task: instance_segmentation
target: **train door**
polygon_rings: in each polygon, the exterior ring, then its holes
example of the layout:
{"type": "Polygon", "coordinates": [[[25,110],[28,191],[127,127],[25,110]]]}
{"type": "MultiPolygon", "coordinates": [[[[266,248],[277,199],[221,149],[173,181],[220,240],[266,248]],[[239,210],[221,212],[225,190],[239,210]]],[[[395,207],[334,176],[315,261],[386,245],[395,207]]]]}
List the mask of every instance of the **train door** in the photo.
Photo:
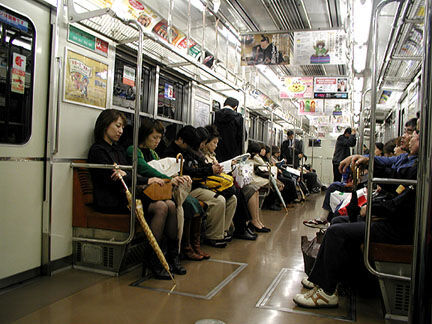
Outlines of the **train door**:
{"type": "Polygon", "coordinates": [[[0,158],[1,178],[0,195],[1,216],[0,235],[1,239],[0,250],[0,287],[8,285],[8,278],[13,275],[22,274],[22,278],[37,275],[41,266],[42,220],[44,193],[46,126],[50,45],[50,9],[35,1],[2,0],[0,4],[0,158]]]}

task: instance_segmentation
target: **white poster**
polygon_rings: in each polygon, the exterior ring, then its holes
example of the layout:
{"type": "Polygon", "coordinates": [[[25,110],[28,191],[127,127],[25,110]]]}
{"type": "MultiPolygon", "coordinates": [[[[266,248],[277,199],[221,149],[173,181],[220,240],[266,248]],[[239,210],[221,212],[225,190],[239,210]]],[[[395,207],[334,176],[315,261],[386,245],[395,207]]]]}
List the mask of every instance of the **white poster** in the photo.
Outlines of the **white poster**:
{"type": "Polygon", "coordinates": [[[194,119],[193,126],[196,127],[203,127],[209,124],[210,112],[210,104],[203,102],[199,100],[195,100],[194,111],[194,119]]]}
{"type": "Polygon", "coordinates": [[[346,35],[344,31],[340,30],[328,30],[326,31],[318,31],[296,32],[294,34],[294,47],[293,64],[301,65],[322,64],[347,64],[346,51],[346,35]]]}
{"type": "Polygon", "coordinates": [[[340,99],[328,100],[329,99],[325,100],[325,105],[324,112],[326,115],[330,115],[337,116],[349,113],[350,107],[350,101],[348,100],[338,100],[340,99]]]}
{"type": "Polygon", "coordinates": [[[11,91],[16,93],[23,94],[24,94],[25,90],[25,77],[26,61],[26,57],[17,53],[13,53],[13,62],[11,74],[11,91]]]}
{"type": "Polygon", "coordinates": [[[348,99],[348,79],[345,77],[314,77],[314,98],[325,99],[348,99]]]}

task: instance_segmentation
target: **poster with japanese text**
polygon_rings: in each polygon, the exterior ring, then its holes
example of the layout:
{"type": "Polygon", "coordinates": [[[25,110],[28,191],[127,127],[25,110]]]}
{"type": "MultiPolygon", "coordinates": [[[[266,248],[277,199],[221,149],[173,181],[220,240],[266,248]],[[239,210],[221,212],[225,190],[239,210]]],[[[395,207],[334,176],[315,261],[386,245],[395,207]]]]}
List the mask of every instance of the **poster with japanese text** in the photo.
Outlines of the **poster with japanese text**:
{"type": "Polygon", "coordinates": [[[24,94],[25,88],[25,80],[26,76],[25,72],[26,66],[26,56],[18,54],[19,53],[13,53],[13,63],[11,73],[11,91],[16,93],[23,94],[24,94]]]}
{"type": "Polygon", "coordinates": [[[289,34],[258,34],[256,35],[243,35],[241,39],[241,65],[245,66],[264,65],[268,65],[289,64],[289,45],[290,43],[289,34]]]}
{"type": "Polygon", "coordinates": [[[107,86],[108,65],[70,50],[67,50],[64,84],[64,101],[101,108],[106,108],[107,86]]]}
{"type": "Polygon", "coordinates": [[[314,77],[314,98],[321,99],[348,99],[348,79],[345,77],[314,77]]]}
{"type": "Polygon", "coordinates": [[[300,65],[327,64],[347,64],[346,49],[346,35],[344,31],[340,30],[324,30],[322,31],[315,31],[295,32],[294,35],[293,64],[300,65]]]}
{"type": "Polygon", "coordinates": [[[279,97],[282,99],[289,98],[314,98],[313,91],[313,77],[285,77],[281,80],[283,83],[283,87],[280,91],[279,97]]]}
{"type": "Polygon", "coordinates": [[[298,114],[301,115],[323,115],[324,107],[324,100],[316,99],[299,99],[298,102],[298,114]]]}

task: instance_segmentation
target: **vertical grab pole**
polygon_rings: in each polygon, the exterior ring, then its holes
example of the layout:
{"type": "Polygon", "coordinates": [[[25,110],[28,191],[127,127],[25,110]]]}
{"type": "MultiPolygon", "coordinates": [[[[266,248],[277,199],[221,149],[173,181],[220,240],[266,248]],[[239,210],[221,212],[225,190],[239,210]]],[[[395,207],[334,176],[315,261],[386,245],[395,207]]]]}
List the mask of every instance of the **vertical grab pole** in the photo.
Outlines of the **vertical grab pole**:
{"type": "Polygon", "coordinates": [[[378,272],[370,264],[369,259],[370,231],[372,206],[372,195],[374,164],[374,159],[375,155],[373,149],[375,141],[375,129],[376,117],[375,118],[376,105],[377,69],[376,67],[377,55],[378,17],[383,7],[392,2],[396,2],[401,0],[384,0],[378,4],[373,17],[373,32],[372,63],[371,102],[370,149],[368,172],[367,201],[367,210],[365,220],[365,232],[363,256],[365,266],[370,273],[380,278],[393,279],[397,280],[410,281],[411,277],[400,276],[378,272]]]}
{"type": "Polygon", "coordinates": [[[357,153],[361,155],[363,155],[364,151],[363,149],[364,139],[364,121],[365,115],[364,117],[365,102],[365,98],[368,93],[372,90],[372,88],[368,88],[362,95],[361,104],[360,119],[360,123],[359,132],[358,132],[360,136],[359,137],[357,153]]]}
{"type": "MultiPolygon", "coordinates": [[[[133,236],[135,229],[135,221],[136,199],[137,166],[137,158],[138,136],[139,129],[140,123],[140,116],[142,84],[141,85],[142,76],[143,48],[143,37],[144,33],[143,26],[135,20],[128,20],[127,23],[134,25],[138,28],[139,34],[137,66],[136,91],[136,95],[134,115],[133,145],[132,178],[132,199],[131,208],[130,231],[130,236],[133,236]]],[[[156,93],[158,91],[156,88],[156,93]]]]}
{"type": "Polygon", "coordinates": [[[432,122],[432,115],[429,110],[430,100],[432,93],[432,82],[431,78],[432,68],[432,63],[430,55],[432,50],[432,26],[431,22],[432,16],[432,0],[427,0],[426,4],[424,20],[423,45],[423,58],[420,93],[422,94],[421,99],[421,113],[419,167],[417,175],[416,206],[416,220],[414,232],[414,244],[412,274],[412,279],[408,323],[426,323],[430,321],[431,313],[431,308],[428,290],[431,282],[431,243],[427,240],[430,234],[431,222],[431,177],[431,160],[432,156],[431,147],[431,137],[430,133],[432,122]]]}

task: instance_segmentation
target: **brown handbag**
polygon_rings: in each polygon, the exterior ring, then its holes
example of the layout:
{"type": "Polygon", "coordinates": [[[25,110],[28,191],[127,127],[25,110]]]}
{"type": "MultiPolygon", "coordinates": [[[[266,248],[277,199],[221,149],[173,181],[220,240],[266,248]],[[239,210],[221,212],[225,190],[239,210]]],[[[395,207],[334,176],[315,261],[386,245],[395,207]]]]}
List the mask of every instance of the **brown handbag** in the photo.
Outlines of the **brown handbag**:
{"type": "Polygon", "coordinates": [[[164,200],[168,200],[172,199],[172,184],[170,179],[164,179],[165,183],[164,185],[160,185],[157,183],[153,183],[149,185],[144,186],[143,192],[147,197],[153,201],[164,200]]]}

